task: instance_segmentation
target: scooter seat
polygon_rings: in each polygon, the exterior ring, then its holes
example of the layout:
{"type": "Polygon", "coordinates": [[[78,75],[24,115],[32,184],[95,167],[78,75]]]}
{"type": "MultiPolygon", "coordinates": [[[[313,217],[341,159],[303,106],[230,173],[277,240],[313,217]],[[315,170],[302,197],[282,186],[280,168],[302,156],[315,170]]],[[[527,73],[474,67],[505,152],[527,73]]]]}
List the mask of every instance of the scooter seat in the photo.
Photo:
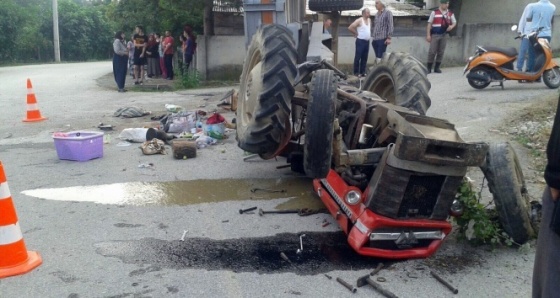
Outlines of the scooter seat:
{"type": "Polygon", "coordinates": [[[489,46],[483,46],[484,49],[491,52],[497,52],[502,53],[508,56],[509,57],[514,57],[518,55],[517,49],[513,47],[505,48],[489,46]]]}

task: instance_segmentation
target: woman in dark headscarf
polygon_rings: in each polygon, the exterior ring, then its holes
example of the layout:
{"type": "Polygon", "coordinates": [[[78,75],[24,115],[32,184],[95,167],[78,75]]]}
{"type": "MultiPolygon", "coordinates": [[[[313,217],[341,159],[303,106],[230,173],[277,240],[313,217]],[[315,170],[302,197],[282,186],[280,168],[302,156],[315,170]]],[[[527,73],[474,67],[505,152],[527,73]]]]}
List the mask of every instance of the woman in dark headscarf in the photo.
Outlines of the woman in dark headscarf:
{"type": "Polygon", "coordinates": [[[153,77],[159,77],[161,73],[160,70],[159,48],[159,44],[156,39],[155,34],[150,34],[149,37],[146,52],[147,56],[148,68],[148,77],[152,78],[153,77]]]}
{"type": "Polygon", "coordinates": [[[125,36],[122,31],[118,31],[115,35],[115,39],[113,45],[114,52],[113,59],[113,69],[115,81],[118,87],[118,92],[127,92],[124,88],[128,66],[128,51],[127,47],[125,43],[125,36]]]}

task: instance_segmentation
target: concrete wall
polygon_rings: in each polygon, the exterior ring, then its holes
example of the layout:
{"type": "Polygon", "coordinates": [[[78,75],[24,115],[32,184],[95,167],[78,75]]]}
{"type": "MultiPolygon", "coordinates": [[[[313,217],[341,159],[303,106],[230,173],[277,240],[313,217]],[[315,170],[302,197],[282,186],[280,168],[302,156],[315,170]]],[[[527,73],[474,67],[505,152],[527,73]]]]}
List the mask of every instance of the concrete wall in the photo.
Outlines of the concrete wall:
{"type": "MultiPolygon", "coordinates": [[[[490,1],[486,0],[469,0],[467,1],[462,1],[462,5],[458,22],[459,28],[462,28],[465,23],[475,24],[480,23],[486,23],[509,24],[510,26],[518,23],[521,16],[526,5],[538,1],[524,0],[490,1]]],[[[555,15],[560,15],[560,0],[551,0],[549,1],[557,7],[555,15]]],[[[461,34],[460,29],[458,34],[461,34]]]]}
{"type": "MultiPolygon", "coordinates": [[[[220,79],[237,80],[242,70],[242,66],[246,52],[243,36],[212,36],[209,40],[209,47],[206,47],[204,36],[200,36],[199,41],[197,59],[197,67],[203,78],[219,80],[220,79]]],[[[463,65],[468,57],[473,55],[476,45],[489,45],[503,47],[519,47],[519,40],[515,40],[515,33],[511,32],[509,23],[487,24],[463,24],[463,35],[449,38],[443,63],[444,66],[454,66],[463,65]]],[[[395,36],[387,50],[391,52],[407,52],[413,55],[420,61],[426,62],[429,45],[426,41],[424,36],[395,36]]],[[[339,52],[338,59],[339,67],[344,70],[351,70],[355,51],[355,39],[348,36],[340,36],[339,41],[339,52]]],[[[560,49],[560,16],[555,16],[552,41],[551,45],[556,54],[560,49]]],[[[369,60],[372,64],[375,58],[373,50],[370,46],[369,60]]]]}
{"type": "Polygon", "coordinates": [[[242,71],[242,67],[246,52],[244,36],[212,36],[208,38],[204,36],[199,36],[198,40],[196,60],[197,70],[200,72],[201,78],[208,80],[238,80],[242,71]]]}

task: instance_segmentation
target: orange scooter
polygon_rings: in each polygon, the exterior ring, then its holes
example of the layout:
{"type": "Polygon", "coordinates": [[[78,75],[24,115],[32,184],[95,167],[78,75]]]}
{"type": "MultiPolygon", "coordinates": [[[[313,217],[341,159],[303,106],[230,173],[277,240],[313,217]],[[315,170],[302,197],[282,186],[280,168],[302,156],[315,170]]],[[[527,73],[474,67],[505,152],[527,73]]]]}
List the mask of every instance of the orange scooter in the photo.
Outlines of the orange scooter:
{"type": "MultiPolygon", "coordinates": [[[[473,88],[480,89],[484,89],[493,82],[498,82],[498,86],[504,88],[503,83],[506,80],[510,80],[527,81],[531,82],[536,81],[542,77],[545,85],[552,89],[560,88],[560,68],[552,58],[552,50],[547,39],[542,38],[538,38],[538,34],[543,28],[539,28],[536,32],[520,35],[515,39],[527,37],[534,49],[535,53],[535,61],[534,70],[530,72],[516,71],[514,68],[514,62],[517,58],[518,54],[516,48],[504,48],[488,46],[477,46],[475,55],[469,58],[467,64],[464,69],[468,82],[473,88]]],[[[517,26],[513,25],[512,31],[516,30],[517,26]]]]}

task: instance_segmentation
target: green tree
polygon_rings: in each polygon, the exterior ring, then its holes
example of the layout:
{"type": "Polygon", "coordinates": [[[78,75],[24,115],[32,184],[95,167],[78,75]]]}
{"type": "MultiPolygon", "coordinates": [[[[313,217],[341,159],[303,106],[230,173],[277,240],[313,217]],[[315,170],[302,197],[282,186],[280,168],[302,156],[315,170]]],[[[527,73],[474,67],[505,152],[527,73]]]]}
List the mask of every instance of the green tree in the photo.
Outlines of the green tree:
{"type": "Polygon", "coordinates": [[[27,20],[32,17],[29,12],[23,9],[12,0],[0,0],[0,5],[3,9],[0,9],[0,28],[2,28],[2,34],[0,34],[0,44],[2,45],[0,48],[0,61],[5,62],[13,62],[17,61],[19,56],[23,54],[22,52],[28,50],[19,46],[21,45],[20,36],[23,28],[25,28],[28,22],[27,20]]]}
{"type": "MultiPolygon", "coordinates": [[[[58,0],[59,29],[61,52],[61,60],[66,61],[82,61],[94,59],[109,59],[112,55],[112,44],[114,32],[122,29],[129,38],[136,24],[144,25],[147,33],[170,30],[176,38],[182,31],[183,26],[187,24],[191,25],[196,33],[203,33],[203,17],[205,1],[199,0],[58,0]]],[[[0,63],[28,62],[33,61],[50,61],[54,59],[53,43],[52,0],[0,0],[0,27],[2,31],[0,38],[0,63]]]]}
{"type": "MultiPolygon", "coordinates": [[[[85,61],[95,59],[106,59],[110,57],[110,52],[114,35],[104,15],[95,6],[85,5],[81,5],[71,0],[63,0],[58,2],[59,28],[60,44],[61,60],[72,61],[85,61]]],[[[52,33],[53,31],[52,22],[44,22],[41,30],[44,36],[48,36],[49,41],[52,43],[52,33]]],[[[52,19],[52,9],[49,18],[52,19]]]]}

